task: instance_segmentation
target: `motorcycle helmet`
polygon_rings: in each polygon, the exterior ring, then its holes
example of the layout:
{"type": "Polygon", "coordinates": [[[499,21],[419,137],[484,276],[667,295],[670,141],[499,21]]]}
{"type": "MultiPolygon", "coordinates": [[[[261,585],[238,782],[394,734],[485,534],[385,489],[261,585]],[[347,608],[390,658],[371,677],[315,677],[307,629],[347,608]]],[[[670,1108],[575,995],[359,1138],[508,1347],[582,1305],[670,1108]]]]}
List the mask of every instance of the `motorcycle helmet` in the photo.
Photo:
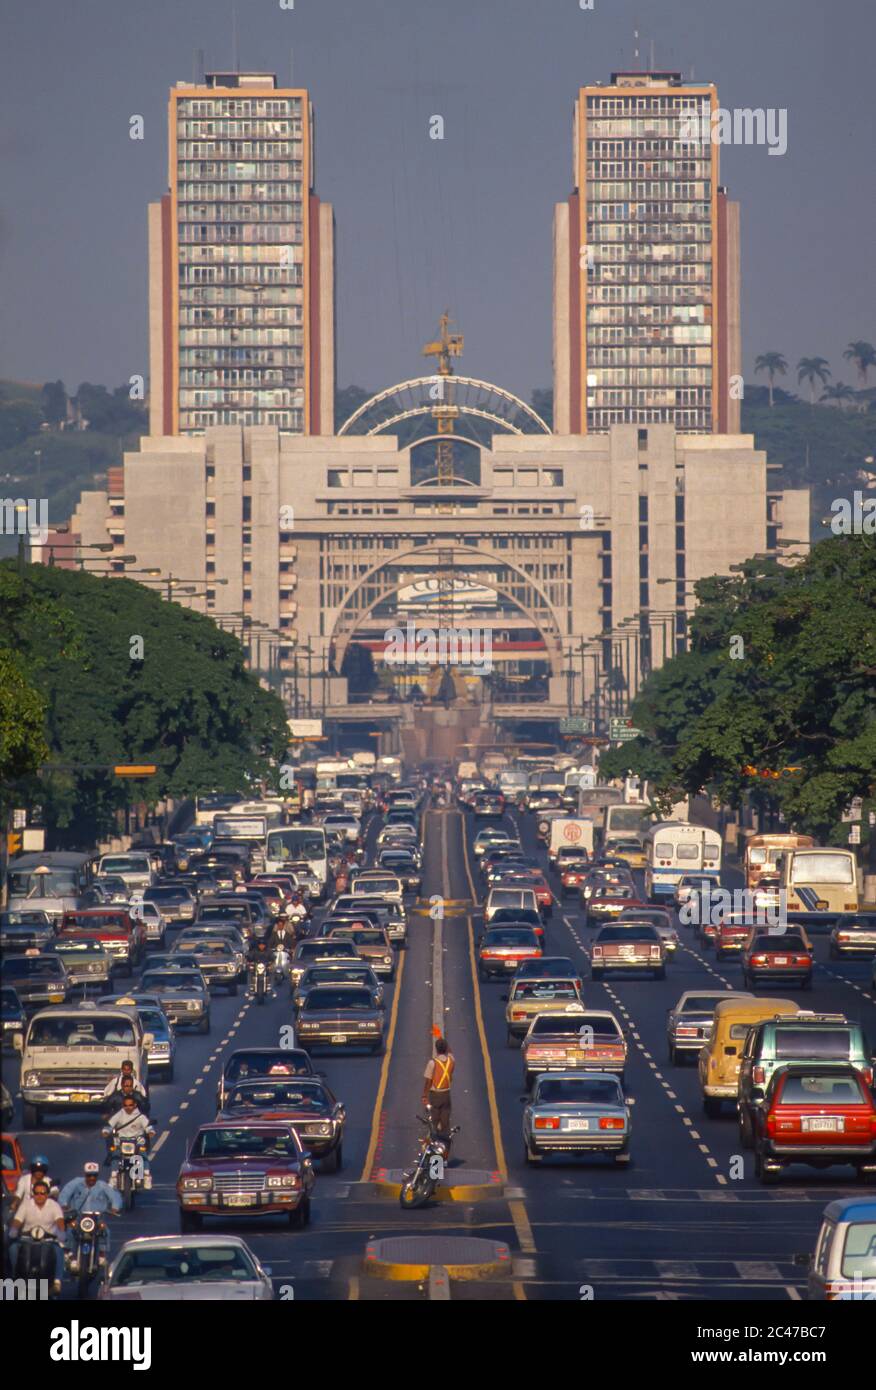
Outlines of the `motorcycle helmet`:
{"type": "Polygon", "coordinates": [[[31,1161],[29,1166],[32,1174],[37,1170],[41,1170],[45,1173],[48,1173],[49,1165],[49,1160],[43,1155],[36,1155],[31,1161]]]}

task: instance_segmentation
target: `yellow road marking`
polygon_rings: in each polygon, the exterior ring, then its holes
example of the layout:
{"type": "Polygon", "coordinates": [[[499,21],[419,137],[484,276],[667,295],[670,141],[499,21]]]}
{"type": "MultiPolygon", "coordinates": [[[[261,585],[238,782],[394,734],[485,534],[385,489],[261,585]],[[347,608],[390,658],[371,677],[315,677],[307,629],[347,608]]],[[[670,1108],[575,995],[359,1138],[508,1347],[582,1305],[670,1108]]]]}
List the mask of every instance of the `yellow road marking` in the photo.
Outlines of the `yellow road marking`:
{"type": "Polygon", "coordinates": [[[359,1277],[354,1275],[350,1277],[348,1285],[348,1301],[358,1301],[359,1297],[359,1277]]]}
{"type": "Polygon", "coordinates": [[[369,1144],[360,1181],[367,1181],[370,1175],[378,1142],[381,1116],[395,1036],[397,1019],[406,957],[406,952],[400,951],[389,1031],[387,1037],[378,1089],[373,1111],[369,1144]]]}

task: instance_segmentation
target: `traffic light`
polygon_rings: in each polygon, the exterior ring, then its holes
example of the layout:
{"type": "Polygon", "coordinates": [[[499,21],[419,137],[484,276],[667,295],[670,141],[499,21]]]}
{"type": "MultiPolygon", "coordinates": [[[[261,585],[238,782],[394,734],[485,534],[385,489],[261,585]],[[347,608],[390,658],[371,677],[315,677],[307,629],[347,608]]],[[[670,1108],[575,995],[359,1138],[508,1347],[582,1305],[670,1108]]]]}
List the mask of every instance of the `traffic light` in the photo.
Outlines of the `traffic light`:
{"type": "Polygon", "coordinates": [[[154,775],[157,770],[157,765],[117,765],[112,768],[114,775],[121,777],[145,777],[154,775]]]}
{"type": "Polygon", "coordinates": [[[22,849],[23,837],[20,831],[7,833],[7,856],[10,858],[20,853],[22,849]]]}

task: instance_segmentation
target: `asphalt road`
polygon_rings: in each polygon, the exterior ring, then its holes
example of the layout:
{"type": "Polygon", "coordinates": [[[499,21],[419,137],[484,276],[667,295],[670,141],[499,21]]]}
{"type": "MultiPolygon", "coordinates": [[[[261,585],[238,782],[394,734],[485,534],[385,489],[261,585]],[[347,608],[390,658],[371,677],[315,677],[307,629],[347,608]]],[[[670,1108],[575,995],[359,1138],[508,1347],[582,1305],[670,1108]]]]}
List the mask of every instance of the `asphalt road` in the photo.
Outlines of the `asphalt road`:
{"type": "MultiPolygon", "coordinates": [[[[695,1064],[671,1067],[665,1049],[665,1014],[684,989],[742,985],[738,963],[718,964],[694,944],[689,928],[664,981],[617,979],[598,984],[589,978],[588,947],[593,931],[582,925],[576,905],[557,906],[547,928],[546,950],[581,961],[587,1004],[616,1011],[631,1031],[626,1089],[635,1097],[631,1163],[621,1169],[598,1157],[551,1159],[534,1169],[524,1163],[521,1130],[522,1077],[519,1050],[507,1046],[501,984],[477,984],[472,943],[478,927],[471,818],[452,810],[427,813],[422,898],[437,894],[451,902],[443,925],[446,1032],[457,1062],[452,1119],[461,1126],[452,1161],[452,1179],[496,1185],[496,1197],[442,1203],[405,1213],[391,1197],[377,1196],[372,1178],[407,1164],[415,1154],[423,1067],[430,1054],[432,926],[427,907],[409,916],[408,947],[400,955],[395,985],[387,990],[388,1039],[384,1056],[316,1053],[313,1059],[348,1112],[342,1172],[317,1176],[311,1226],[299,1233],[280,1220],[245,1217],[228,1222],[270,1267],[281,1297],[299,1299],[421,1300],[427,1295],[422,1284],[370,1278],[362,1261],[369,1242],[401,1235],[478,1236],[507,1244],[512,1255],[505,1278],[453,1283],[453,1299],[687,1299],[796,1300],[804,1293],[804,1270],[792,1263],[794,1253],[811,1251],[824,1205],[838,1195],[862,1191],[850,1170],[793,1170],[775,1186],[763,1189],[755,1179],[751,1154],[740,1149],[733,1110],[713,1121],[702,1113],[695,1064]]],[[[114,1251],[128,1237],[178,1231],[175,1179],[187,1146],[199,1124],[214,1118],[216,1085],[223,1061],[236,1046],[277,1044],[281,1027],[292,1020],[287,984],[258,1009],[247,997],[214,997],[210,1036],[179,1034],[175,1081],[152,1086],[152,1118],[159,1132],[152,1163],[154,1186],[112,1225],[114,1251]]],[[[876,1038],[876,1009],[868,989],[869,963],[827,961],[826,937],[818,938],[815,989],[800,1001],[809,1009],[840,1010],[861,1019],[871,1038],[876,1038]]],[[[12,1125],[27,1153],[46,1152],[56,1181],[65,1182],[90,1158],[104,1157],[95,1121],[66,1115],[37,1132],[21,1131],[19,1107],[12,1125]]],[[[18,1088],[18,1062],[6,1055],[2,1075],[14,1095],[18,1088]]],[[[522,837],[530,849],[536,846],[533,820],[521,818],[522,837]]]]}

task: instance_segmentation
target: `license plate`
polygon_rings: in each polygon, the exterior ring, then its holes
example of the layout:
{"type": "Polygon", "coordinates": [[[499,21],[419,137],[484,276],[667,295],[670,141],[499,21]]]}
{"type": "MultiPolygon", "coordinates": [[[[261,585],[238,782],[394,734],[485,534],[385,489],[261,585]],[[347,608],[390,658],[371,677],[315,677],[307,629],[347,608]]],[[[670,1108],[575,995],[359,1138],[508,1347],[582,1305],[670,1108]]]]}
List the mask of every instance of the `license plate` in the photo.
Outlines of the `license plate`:
{"type": "Polygon", "coordinates": [[[515,969],[517,965],[517,961],[513,959],[506,959],[504,962],[505,967],[511,969],[515,969]]]}
{"type": "Polygon", "coordinates": [[[803,1128],[810,1132],[839,1132],[842,1122],[837,1117],[811,1117],[803,1121],[803,1128]]]}
{"type": "Polygon", "coordinates": [[[89,1093],[79,1092],[74,1092],[70,1094],[70,1099],[72,1103],[88,1103],[90,1099],[89,1093]]]}
{"type": "Polygon", "coordinates": [[[829,904],[827,900],[816,900],[816,905],[815,903],[816,910],[825,911],[829,909],[829,904]]]}
{"type": "Polygon", "coordinates": [[[334,1044],[345,1044],[347,1041],[347,1035],[343,1034],[336,1034],[331,1036],[331,1042],[334,1044]]]}
{"type": "Polygon", "coordinates": [[[247,1194],[234,1194],[225,1196],[224,1205],[232,1207],[248,1207],[256,1204],[256,1199],[255,1195],[247,1194]]]}
{"type": "Polygon", "coordinates": [[[572,1131],[588,1131],[590,1128],[590,1121],[585,1119],[571,1119],[567,1121],[567,1128],[572,1131]]]}
{"type": "Polygon", "coordinates": [[[774,965],[788,965],[788,957],[784,956],[776,956],[774,959],[774,965]]]}

